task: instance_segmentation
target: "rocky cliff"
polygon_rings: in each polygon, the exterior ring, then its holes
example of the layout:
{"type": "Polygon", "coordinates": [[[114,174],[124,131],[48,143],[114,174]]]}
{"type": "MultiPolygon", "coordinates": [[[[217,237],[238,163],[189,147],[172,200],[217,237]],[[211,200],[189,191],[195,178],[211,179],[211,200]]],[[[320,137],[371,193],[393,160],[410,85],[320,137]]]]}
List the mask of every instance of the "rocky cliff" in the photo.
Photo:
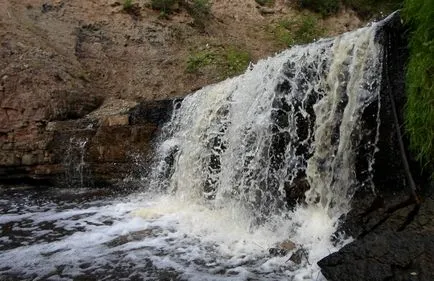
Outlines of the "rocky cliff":
{"type": "MultiPolygon", "coordinates": [[[[125,10],[121,1],[109,0],[85,1],[47,0],[12,0],[0,2],[0,182],[42,181],[52,184],[70,175],[75,170],[85,168],[87,174],[92,176],[94,183],[107,183],[107,179],[121,179],[129,175],[131,169],[130,158],[139,151],[145,155],[151,146],[150,140],[164,118],[134,119],[133,113],[148,108],[148,117],[162,108],[167,109],[169,102],[163,100],[184,95],[200,87],[223,79],[234,72],[215,68],[211,65],[192,72],[188,67],[189,58],[204,52],[212,57],[233,50],[249,54],[249,59],[254,62],[288,46],[276,36],[276,27],[280,27],[280,21],[294,18],[300,14],[284,1],[276,1],[272,7],[261,7],[253,0],[232,1],[226,0],[214,3],[206,25],[199,28],[194,24],[194,20],[185,9],[177,8],[170,14],[162,17],[159,11],[153,10],[147,0],[134,1],[132,9],[125,10]],[[81,153],[76,146],[81,145],[85,148],[83,159],[77,155],[81,153]]],[[[362,23],[353,12],[344,11],[337,16],[318,20],[317,28],[325,35],[332,35],[358,27],[362,23]]],[[[239,62],[235,59],[235,67],[240,68],[239,62]]]]}

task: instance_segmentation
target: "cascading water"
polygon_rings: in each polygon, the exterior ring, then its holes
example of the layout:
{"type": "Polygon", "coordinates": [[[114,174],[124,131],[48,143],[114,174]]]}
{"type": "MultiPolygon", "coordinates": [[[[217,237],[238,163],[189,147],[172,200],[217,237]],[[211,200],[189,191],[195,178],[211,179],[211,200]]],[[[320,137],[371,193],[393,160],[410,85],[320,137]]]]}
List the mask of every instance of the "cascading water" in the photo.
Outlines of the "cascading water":
{"type": "Polygon", "coordinates": [[[85,159],[86,147],[88,140],[87,138],[82,139],[73,137],[69,141],[69,145],[66,151],[65,157],[63,165],[65,170],[65,181],[68,186],[73,187],[85,187],[85,178],[89,177],[88,173],[89,173],[86,169],[87,163],[86,165],[85,159]]]}
{"type": "Polygon", "coordinates": [[[34,199],[23,198],[23,203],[16,204],[7,197],[0,197],[0,204],[7,215],[0,217],[0,223],[12,231],[27,231],[32,234],[21,242],[4,232],[1,237],[3,252],[0,256],[0,274],[25,279],[41,279],[70,280],[81,276],[111,280],[322,280],[316,261],[338,249],[350,239],[337,232],[339,219],[349,211],[351,198],[359,186],[372,184],[370,175],[378,138],[382,60],[382,46],[375,39],[380,23],[369,27],[304,46],[296,46],[276,56],[259,62],[242,75],[205,88],[175,103],[172,118],[164,128],[158,142],[154,167],[147,180],[147,192],[125,198],[83,203],[77,208],[74,204],[46,202],[28,203],[34,199]],[[269,249],[288,239],[296,246],[288,250],[286,256],[270,256],[269,249]],[[363,182],[356,175],[357,156],[361,147],[366,162],[363,182]],[[367,131],[362,118],[368,107],[377,125],[367,131]],[[289,258],[297,252],[302,254],[298,261],[289,258]],[[294,201],[301,193],[305,199],[294,201]]]}
{"type": "MultiPolygon", "coordinates": [[[[259,228],[277,229],[283,225],[288,228],[280,239],[289,239],[309,251],[309,260],[313,263],[340,245],[330,243],[337,228],[338,219],[349,211],[351,197],[361,183],[357,181],[355,169],[357,151],[366,132],[361,130],[362,114],[371,103],[377,103],[377,119],[379,123],[382,47],[375,41],[376,25],[332,39],[322,40],[314,44],[295,47],[276,56],[260,62],[241,76],[202,89],[175,105],[172,119],[165,128],[158,150],[158,161],[153,173],[152,188],[169,192],[178,200],[191,204],[201,204],[213,209],[230,212],[237,223],[249,226],[247,231],[254,232],[259,228]],[[297,187],[296,181],[305,176],[310,187],[306,193],[306,202],[301,202],[291,211],[286,204],[286,193],[291,192],[288,186],[297,187]]],[[[373,161],[376,148],[374,143],[370,143],[367,155],[369,163],[373,161]]]]}

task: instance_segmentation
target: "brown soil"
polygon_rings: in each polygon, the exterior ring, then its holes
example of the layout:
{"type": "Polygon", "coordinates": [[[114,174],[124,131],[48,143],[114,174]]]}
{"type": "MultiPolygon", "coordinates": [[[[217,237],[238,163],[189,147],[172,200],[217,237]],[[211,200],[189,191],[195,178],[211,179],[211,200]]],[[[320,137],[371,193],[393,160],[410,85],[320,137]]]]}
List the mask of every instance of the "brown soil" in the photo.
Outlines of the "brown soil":
{"type": "MultiPolygon", "coordinates": [[[[73,1],[59,0],[11,0],[0,3],[0,35],[2,47],[2,57],[0,75],[2,79],[2,93],[8,97],[26,94],[19,88],[24,88],[33,93],[41,91],[43,95],[52,90],[73,90],[99,96],[105,100],[122,99],[127,100],[162,99],[175,96],[181,96],[193,90],[218,80],[218,76],[214,73],[191,74],[186,72],[186,62],[190,53],[206,46],[235,46],[250,53],[253,61],[266,57],[286,47],[274,39],[266,27],[284,17],[292,17],[299,13],[283,1],[275,1],[274,7],[260,8],[254,0],[215,0],[212,6],[212,16],[203,29],[196,28],[187,12],[181,9],[170,15],[168,19],[160,19],[159,12],[151,9],[148,1],[135,1],[134,9],[129,13],[123,10],[122,0],[77,0],[73,1]],[[26,86],[19,86],[26,80],[32,81],[26,86]],[[267,13],[261,13],[262,9],[267,9],[267,13]]],[[[321,22],[322,27],[327,27],[326,34],[333,35],[360,26],[360,21],[352,12],[344,12],[339,15],[321,22]]],[[[2,108],[9,107],[12,111],[16,106],[2,104],[2,108]]]]}

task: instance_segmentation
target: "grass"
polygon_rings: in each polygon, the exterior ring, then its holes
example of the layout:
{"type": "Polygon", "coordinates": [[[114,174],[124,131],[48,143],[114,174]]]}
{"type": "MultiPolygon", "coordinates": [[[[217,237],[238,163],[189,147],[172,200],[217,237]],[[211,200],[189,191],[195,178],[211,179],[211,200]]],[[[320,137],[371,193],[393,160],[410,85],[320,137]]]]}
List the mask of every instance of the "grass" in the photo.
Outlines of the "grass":
{"type": "Polygon", "coordinates": [[[410,28],[411,32],[409,46],[410,52],[410,56],[406,72],[407,101],[405,111],[406,131],[410,139],[410,149],[417,155],[417,159],[422,162],[423,166],[431,170],[434,179],[434,93],[433,85],[434,75],[434,26],[432,22],[434,15],[434,1],[430,0],[406,0],[404,6],[403,15],[406,23],[410,28]]]}
{"type": "Polygon", "coordinates": [[[205,71],[207,67],[213,66],[217,71],[218,78],[223,79],[243,73],[249,64],[251,59],[250,53],[240,48],[233,46],[222,46],[224,47],[208,48],[204,50],[196,51],[191,53],[188,59],[186,69],[190,73],[199,73],[205,71]]]}
{"type": "Polygon", "coordinates": [[[278,24],[271,27],[271,31],[274,35],[275,39],[287,47],[298,44],[304,44],[312,42],[316,39],[320,38],[324,34],[324,30],[319,26],[317,17],[311,13],[306,15],[302,15],[295,19],[284,19],[278,22],[278,24]]]}
{"type": "Polygon", "coordinates": [[[191,73],[195,73],[198,72],[205,67],[209,65],[213,64],[217,62],[217,55],[215,51],[206,49],[206,50],[199,51],[194,53],[189,56],[187,63],[187,72],[191,73]]]}

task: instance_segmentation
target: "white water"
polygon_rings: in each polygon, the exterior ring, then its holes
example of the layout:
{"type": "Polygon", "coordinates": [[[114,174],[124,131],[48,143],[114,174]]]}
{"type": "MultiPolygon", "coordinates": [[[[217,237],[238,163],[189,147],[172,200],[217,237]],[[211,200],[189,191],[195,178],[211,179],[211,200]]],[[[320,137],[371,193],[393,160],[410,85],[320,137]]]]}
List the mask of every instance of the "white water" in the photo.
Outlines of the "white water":
{"type": "MultiPolygon", "coordinates": [[[[373,40],[377,26],[373,25],[339,37],[304,46],[297,46],[274,57],[259,62],[243,75],[202,89],[177,104],[171,122],[165,127],[158,146],[157,157],[151,178],[145,179],[148,191],[125,198],[85,204],[62,206],[52,202],[28,202],[15,209],[10,207],[0,219],[0,225],[12,224],[12,231],[29,231],[32,238],[12,247],[11,238],[3,235],[1,240],[6,248],[0,255],[0,274],[15,275],[32,280],[69,280],[77,276],[96,274],[100,280],[165,280],[161,274],[173,273],[177,280],[323,280],[316,262],[341,247],[350,239],[336,232],[340,217],[349,211],[351,198],[360,183],[356,180],[355,165],[356,152],[362,141],[361,116],[368,105],[375,102],[379,104],[379,86],[381,82],[381,47],[373,40]],[[286,206],[285,194],[304,174],[311,188],[306,194],[306,202],[298,202],[293,209],[286,206]],[[288,238],[298,246],[283,257],[271,257],[267,250],[288,238]],[[300,265],[288,260],[297,249],[305,249],[300,265]],[[62,229],[62,235],[55,236],[57,229],[62,229]],[[43,227],[50,222],[54,227],[43,227]]],[[[371,143],[367,158],[372,163],[375,153],[375,143],[371,143]]],[[[0,202],[9,206],[15,204],[8,198],[0,202]]]]}

